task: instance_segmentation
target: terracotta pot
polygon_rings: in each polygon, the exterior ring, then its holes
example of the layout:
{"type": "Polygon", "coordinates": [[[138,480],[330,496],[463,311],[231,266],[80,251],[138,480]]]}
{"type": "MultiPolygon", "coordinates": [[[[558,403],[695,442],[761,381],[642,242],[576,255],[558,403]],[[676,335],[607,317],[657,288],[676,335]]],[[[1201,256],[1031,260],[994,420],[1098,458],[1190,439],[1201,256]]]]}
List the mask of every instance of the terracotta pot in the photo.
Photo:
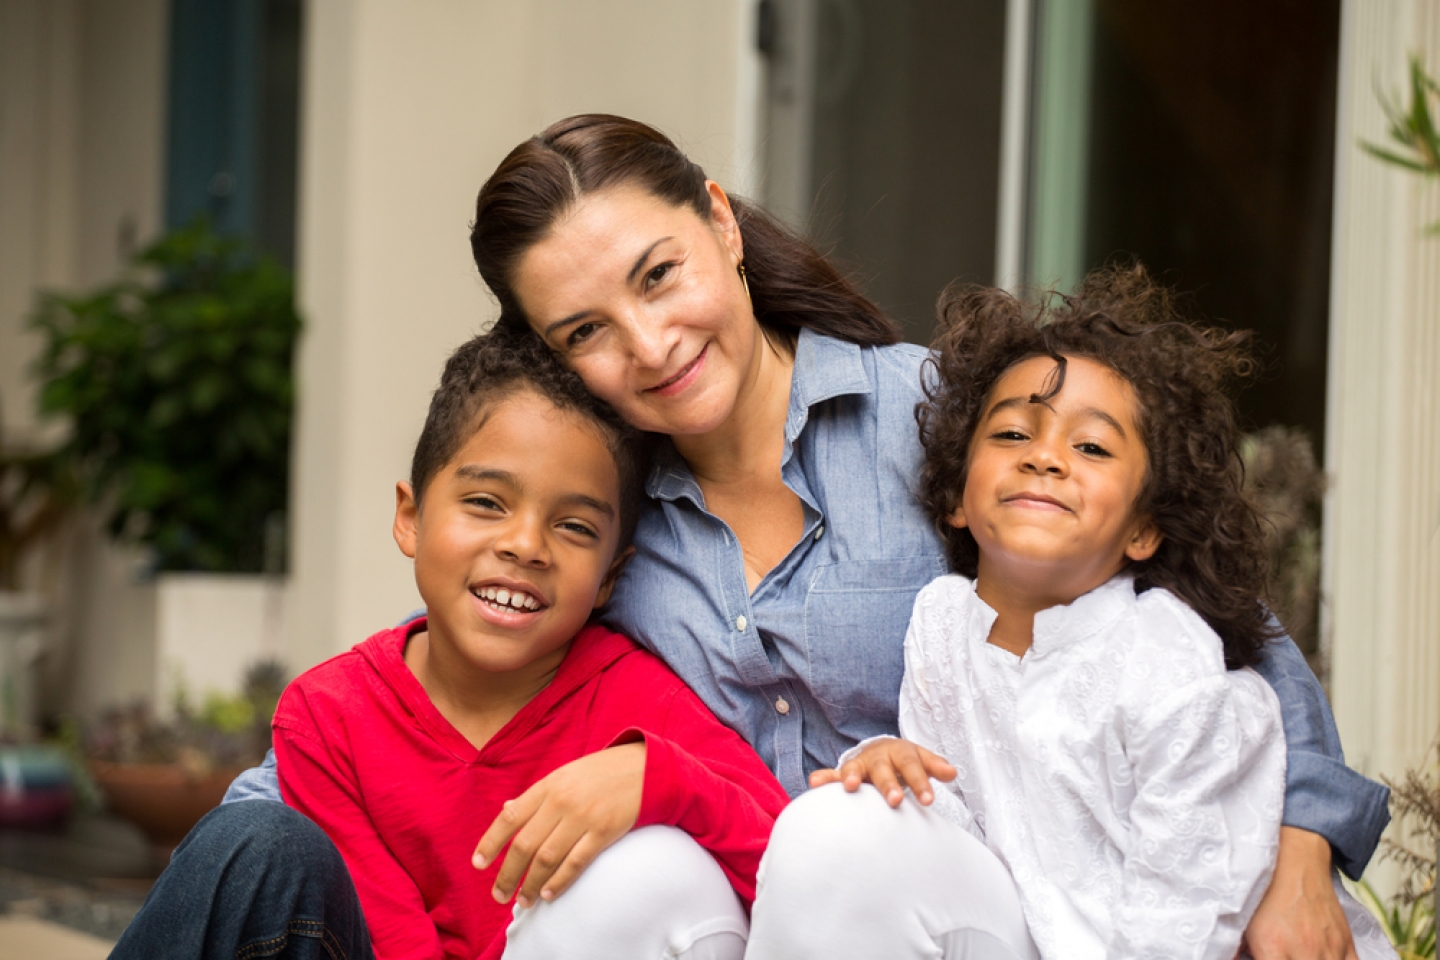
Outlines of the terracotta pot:
{"type": "Polygon", "coordinates": [[[91,774],[105,796],[109,810],[138,827],[157,848],[167,851],[177,845],[203,816],[219,804],[226,790],[243,768],[220,768],[198,778],[177,764],[145,763],[119,763],[92,761],[90,765],[91,774]]]}

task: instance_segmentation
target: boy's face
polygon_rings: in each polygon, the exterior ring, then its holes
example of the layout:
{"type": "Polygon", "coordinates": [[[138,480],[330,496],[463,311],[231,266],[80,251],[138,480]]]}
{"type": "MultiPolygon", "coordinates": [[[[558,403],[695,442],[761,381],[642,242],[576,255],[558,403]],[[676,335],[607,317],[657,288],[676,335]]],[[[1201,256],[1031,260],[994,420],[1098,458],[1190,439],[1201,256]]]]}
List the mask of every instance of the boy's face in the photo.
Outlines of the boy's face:
{"type": "Polygon", "coordinates": [[[619,535],[619,476],[614,460],[597,427],[581,414],[561,410],[532,391],[525,389],[486,409],[482,425],[427,485],[419,508],[408,483],[398,483],[394,535],[402,551],[414,560],[417,585],[427,608],[430,658],[490,673],[554,669],[593,610],[606,601],[624,558],[615,558],[619,535]]]}
{"type": "Polygon", "coordinates": [[[987,398],[971,444],[968,475],[960,506],[950,517],[951,525],[970,528],[979,548],[979,581],[990,589],[1019,588],[1050,605],[1068,603],[1114,576],[1130,561],[1146,560],[1159,547],[1160,535],[1149,519],[1134,510],[1146,479],[1147,455],[1136,421],[1136,400],[1133,388],[1105,365],[1083,357],[1069,357],[1063,389],[1046,403],[1031,403],[1030,396],[1044,393],[1056,361],[1043,355],[1019,362],[1002,376],[987,398]]]}

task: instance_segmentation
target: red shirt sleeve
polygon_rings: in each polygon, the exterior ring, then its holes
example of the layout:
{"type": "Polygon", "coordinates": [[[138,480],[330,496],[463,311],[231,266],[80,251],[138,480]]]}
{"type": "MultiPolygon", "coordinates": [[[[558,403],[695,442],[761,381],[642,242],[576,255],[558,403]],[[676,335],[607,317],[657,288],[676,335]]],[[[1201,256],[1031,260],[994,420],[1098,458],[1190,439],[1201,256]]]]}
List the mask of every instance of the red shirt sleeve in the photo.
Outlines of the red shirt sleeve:
{"type": "Polygon", "coordinates": [[[641,808],[636,826],[669,825],[684,830],[713,856],[748,907],[755,897],[756,873],[776,817],[789,800],[786,792],[755,752],[738,734],[721,724],[690,689],[672,675],[674,686],[659,729],[625,731],[614,742],[632,739],[637,732],[644,736],[647,748],[641,808]]]}
{"type": "Polygon", "coordinates": [[[339,747],[344,738],[330,737],[328,744],[320,741],[314,732],[327,730],[293,684],[281,701],[274,720],[274,745],[281,793],[286,803],[316,822],[335,843],[351,873],[378,960],[437,960],[444,954],[439,935],[425,908],[419,889],[388,848],[365,809],[351,766],[339,747]]]}

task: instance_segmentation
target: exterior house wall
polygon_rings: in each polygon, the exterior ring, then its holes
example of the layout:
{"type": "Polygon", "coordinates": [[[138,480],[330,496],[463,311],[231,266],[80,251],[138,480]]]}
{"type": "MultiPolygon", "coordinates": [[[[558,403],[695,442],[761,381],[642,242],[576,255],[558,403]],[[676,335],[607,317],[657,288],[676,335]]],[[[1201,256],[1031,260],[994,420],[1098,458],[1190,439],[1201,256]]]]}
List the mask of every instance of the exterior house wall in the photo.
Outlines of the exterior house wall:
{"type": "Polygon", "coordinates": [[[754,5],[743,0],[698,4],[637,0],[599,4],[561,0],[391,3],[386,0],[315,1],[308,7],[303,68],[298,280],[307,330],[302,348],[292,515],[292,592],[288,617],[292,670],[304,667],[354,644],[419,605],[409,565],[391,540],[394,482],[407,476],[409,458],[443,361],[453,347],[491,322],[495,309],[472,264],[467,241],[475,196],[484,178],[514,145],[556,119],[583,111],[611,112],[640,118],[668,132],[719,181],[749,187],[756,81],[747,22],[754,5]]]}

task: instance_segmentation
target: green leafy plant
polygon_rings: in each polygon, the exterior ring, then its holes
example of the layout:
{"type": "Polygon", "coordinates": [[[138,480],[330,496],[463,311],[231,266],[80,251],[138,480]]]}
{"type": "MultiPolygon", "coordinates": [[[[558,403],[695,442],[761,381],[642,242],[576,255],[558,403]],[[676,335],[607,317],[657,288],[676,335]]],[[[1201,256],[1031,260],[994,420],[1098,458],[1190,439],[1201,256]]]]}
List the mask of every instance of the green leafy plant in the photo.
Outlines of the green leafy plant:
{"type": "MultiPolygon", "coordinates": [[[[1381,104],[1389,122],[1390,147],[1361,141],[1360,147],[1376,158],[1426,177],[1440,176],[1440,133],[1437,129],[1432,101],[1440,108],[1440,83],[1427,74],[1419,58],[1411,56],[1410,65],[1410,102],[1404,106],[1398,98],[1392,99],[1384,94],[1380,94],[1381,104]]],[[[1440,232],[1440,221],[1429,227],[1430,232],[1440,232]]]]}
{"type": "Polygon", "coordinates": [[[286,505],[293,390],[292,359],[299,328],[290,274],[240,241],[215,234],[203,221],[168,234],[140,254],[122,279],[82,296],[43,295],[31,322],[45,340],[35,369],[42,381],[41,412],[68,418],[73,431],[62,452],[71,461],[88,497],[106,509],[111,535],[134,538],[152,548],[157,570],[275,571],[277,535],[286,505]]]}
{"type": "Polygon", "coordinates": [[[0,431],[0,590],[11,591],[20,589],[20,575],[25,555],[60,525],[77,499],[76,483],[65,458],[53,452],[9,445],[0,431]]]}
{"type": "Polygon", "coordinates": [[[1433,960],[1436,955],[1436,933],[1434,907],[1423,898],[1406,903],[1397,899],[1387,907],[1380,897],[1368,883],[1362,880],[1354,887],[1358,898],[1376,918],[1385,934],[1390,940],[1401,960],[1433,960]]]}

